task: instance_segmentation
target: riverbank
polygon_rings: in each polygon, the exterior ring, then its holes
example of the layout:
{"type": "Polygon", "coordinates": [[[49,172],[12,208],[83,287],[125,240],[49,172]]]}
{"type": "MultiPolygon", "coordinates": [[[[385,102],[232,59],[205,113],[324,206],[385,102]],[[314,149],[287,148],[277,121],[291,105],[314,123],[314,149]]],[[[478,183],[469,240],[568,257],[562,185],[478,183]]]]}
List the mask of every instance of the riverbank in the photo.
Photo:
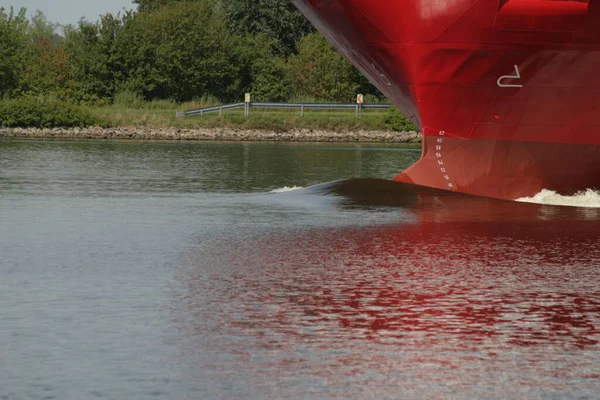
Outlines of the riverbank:
{"type": "Polygon", "coordinates": [[[118,127],[112,128],[90,127],[88,128],[57,128],[49,129],[27,128],[16,128],[0,129],[0,138],[59,139],[123,140],[121,139],[139,140],[220,141],[271,141],[294,142],[372,142],[395,143],[421,143],[421,134],[416,132],[372,131],[368,130],[348,131],[338,131],[303,129],[294,129],[284,132],[278,132],[267,130],[219,128],[204,129],[160,128],[138,127],[118,127]]]}
{"type": "MultiPolygon", "coordinates": [[[[303,115],[295,110],[253,110],[246,116],[242,110],[230,110],[220,115],[216,113],[192,117],[178,118],[177,113],[184,109],[196,108],[201,105],[182,104],[166,101],[148,102],[129,106],[117,105],[101,107],[87,107],[53,99],[24,98],[0,101],[0,129],[17,128],[45,128],[53,131],[16,131],[10,135],[44,137],[72,137],[76,135],[86,135],[94,138],[107,136],[130,137],[153,139],[157,135],[167,139],[179,139],[181,131],[192,139],[204,139],[220,132],[224,139],[239,140],[240,131],[245,140],[264,140],[265,132],[270,133],[271,139],[296,140],[306,137],[306,132],[313,133],[326,132],[320,140],[340,140],[340,131],[344,141],[367,140],[390,140],[404,142],[415,138],[405,134],[389,136],[389,132],[410,132],[418,129],[396,108],[385,110],[364,109],[357,118],[354,110],[311,110],[303,115]],[[103,127],[103,132],[96,132],[96,128],[86,130],[82,127],[103,127]],[[258,136],[246,132],[259,132],[258,136]],[[135,132],[131,132],[131,127],[136,127],[135,132]]],[[[313,134],[306,140],[314,140],[313,134]]]]}

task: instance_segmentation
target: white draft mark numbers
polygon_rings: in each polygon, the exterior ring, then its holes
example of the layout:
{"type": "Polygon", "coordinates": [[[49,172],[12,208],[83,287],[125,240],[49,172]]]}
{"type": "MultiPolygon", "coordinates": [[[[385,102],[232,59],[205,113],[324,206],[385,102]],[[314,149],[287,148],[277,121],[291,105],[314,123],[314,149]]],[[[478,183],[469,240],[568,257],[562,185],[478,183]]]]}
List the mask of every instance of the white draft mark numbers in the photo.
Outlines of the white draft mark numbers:
{"type": "Polygon", "coordinates": [[[440,172],[443,174],[443,177],[447,184],[448,189],[453,190],[457,189],[452,182],[450,176],[447,172],[446,167],[443,160],[443,148],[445,140],[446,132],[444,131],[439,131],[438,136],[436,140],[435,151],[436,149],[435,155],[440,172]]]}

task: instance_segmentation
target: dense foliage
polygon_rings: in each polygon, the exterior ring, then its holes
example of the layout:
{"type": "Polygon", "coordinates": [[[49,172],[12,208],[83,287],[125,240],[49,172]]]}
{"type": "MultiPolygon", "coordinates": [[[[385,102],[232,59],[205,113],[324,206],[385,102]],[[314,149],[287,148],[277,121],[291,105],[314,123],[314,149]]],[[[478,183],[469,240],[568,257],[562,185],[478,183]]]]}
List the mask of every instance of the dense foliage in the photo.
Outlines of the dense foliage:
{"type": "Polygon", "coordinates": [[[395,107],[392,107],[386,111],[386,115],[384,117],[384,122],[386,126],[389,130],[400,132],[411,131],[416,131],[417,127],[403,114],[395,107]]]}
{"type": "Polygon", "coordinates": [[[228,34],[224,21],[216,16],[213,8],[207,0],[201,0],[191,3],[176,3],[153,12],[141,12],[132,17],[121,29],[115,41],[115,60],[117,69],[120,73],[120,88],[143,94],[147,99],[168,98],[180,101],[187,100],[199,95],[210,94],[219,98],[227,98],[240,88],[235,88],[236,74],[233,48],[234,42],[228,34]]]}
{"type": "Polygon", "coordinates": [[[26,65],[27,59],[27,52],[34,49],[28,39],[29,33],[29,24],[25,16],[25,9],[17,14],[11,9],[8,13],[0,8],[0,96],[14,93],[20,86],[23,78],[22,73],[22,68],[26,65]]]}
{"type": "Polygon", "coordinates": [[[264,35],[277,54],[288,55],[296,52],[298,44],[305,35],[314,31],[311,25],[289,0],[214,0],[217,9],[221,11],[229,27],[230,33],[244,36],[251,35],[264,35]]]}
{"type": "Polygon", "coordinates": [[[288,0],[136,0],[139,10],[115,15],[108,13],[95,22],[82,20],[75,26],[60,27],[46,20],[41,13],[27,19],[25,10],[0,9],[0,99],[52,97],[61,101],[87,105],[106,105],[127,99],[135,102],[166,99],[180,102],[203,98],[215,98],[221,101],[241,100],[245,92],[252,92],[253,99],[267,101],[313,100],[351,102],[359,92],[378,102],[380,93],[372,86],[318,34],[288,0]]]}
{"type": "Polygon", "coordinates": [[[100,121],[89,112],[86,108],[62,101],[47,99],[38,99],[31,97],[17,99],[0,101],[0,126],[9,127],[32,127],[41,128],[64,127],[84,127],[100,124],[100,121]]]}

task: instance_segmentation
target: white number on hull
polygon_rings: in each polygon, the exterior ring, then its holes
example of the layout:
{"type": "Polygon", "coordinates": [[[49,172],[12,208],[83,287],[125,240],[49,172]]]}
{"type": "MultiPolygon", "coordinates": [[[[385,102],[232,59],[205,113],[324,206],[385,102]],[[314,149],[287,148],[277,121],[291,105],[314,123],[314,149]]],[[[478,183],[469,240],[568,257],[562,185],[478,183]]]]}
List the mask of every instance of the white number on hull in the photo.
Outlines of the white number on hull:
{"type": "Polygon", "coordinates": [[[502,88],[521,88],[524,86],[521,84],[507,84],[502,82],[508,79],[521,79],[521,77],[519,69],[517,65],[514,65],[515,71],[515,75],[505,75],[500,77],[497,82],[497,85],[502,88]]]}
{"type": "Polygon", "coordinates": [[[451,182],[451,178],[444,166],[444,161],[442,160],[443,156],[443,149],[444,137],[447,133],[444,131],[439,131],[437,141],[436,139],[437,144],[435,147],[436,152],[435,155],[437,159],[437,162],[440,167],[440,171],[443,175],[444,180],[447,182],[447,187],[451,190],[455,191],[455,185],[451,182]]]}

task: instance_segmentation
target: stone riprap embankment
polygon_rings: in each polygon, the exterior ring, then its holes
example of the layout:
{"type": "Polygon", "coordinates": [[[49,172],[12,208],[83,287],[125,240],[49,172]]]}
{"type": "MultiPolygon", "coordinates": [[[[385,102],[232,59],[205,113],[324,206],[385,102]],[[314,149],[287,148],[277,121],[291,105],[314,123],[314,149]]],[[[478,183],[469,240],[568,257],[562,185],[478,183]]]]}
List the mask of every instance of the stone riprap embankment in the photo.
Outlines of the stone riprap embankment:
{"type": "Polygon", "coordinates": [[[421,143],[421,134],[416,132],[370,131],[362,131],[342,132],[302,129],[282,132],[220,128],[210,129],[204,129],[125,127],[112,128],[90,127],[88,128],[58,128],[48,129],[26,128],[0,128],[0,137],[27,138],[118,140],[122,139],[139,140],[199,140],[222,141],[271,141],[294,142],[374,142],[397,143],[421,143]]]}

